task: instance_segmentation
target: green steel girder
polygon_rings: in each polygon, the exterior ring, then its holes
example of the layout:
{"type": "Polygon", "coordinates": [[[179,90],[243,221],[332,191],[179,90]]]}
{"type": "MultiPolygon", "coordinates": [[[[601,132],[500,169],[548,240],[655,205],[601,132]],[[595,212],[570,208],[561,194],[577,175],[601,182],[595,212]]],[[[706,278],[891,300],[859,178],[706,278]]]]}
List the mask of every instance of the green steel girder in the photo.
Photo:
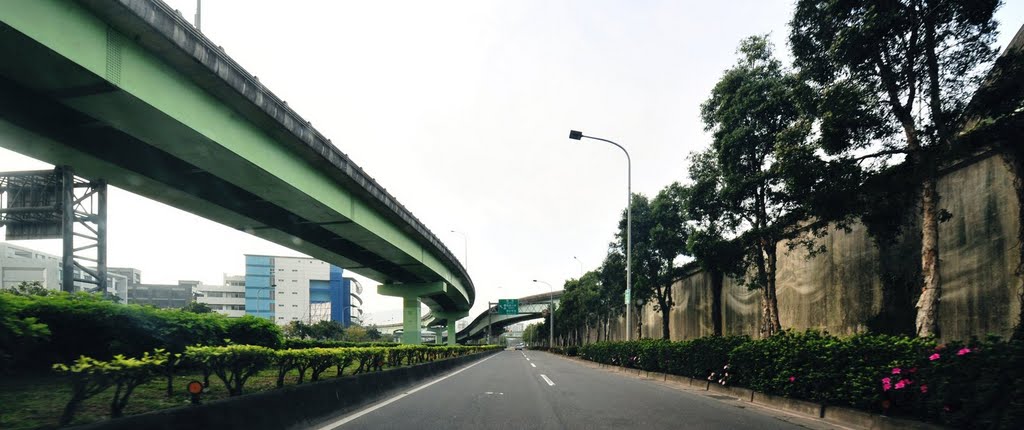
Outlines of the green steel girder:
{"type": "Polygon", "coordinates": [[[81,1],[44,0],[9,0],[0,3],[0,55],[11,60],[0,64],[0,144],[52,164],[69,164],[86,176],[108,179],[111,184],[253,234],[338,265],[381,282],[418,283],[444,283],[446,291],[427,301],[435,311],[464,311],[470,308],[476,294],[465,270],[441,243],[377,184],[262,86],[236,77],[250,76],[161,3],[150,0],[81,1]]]}

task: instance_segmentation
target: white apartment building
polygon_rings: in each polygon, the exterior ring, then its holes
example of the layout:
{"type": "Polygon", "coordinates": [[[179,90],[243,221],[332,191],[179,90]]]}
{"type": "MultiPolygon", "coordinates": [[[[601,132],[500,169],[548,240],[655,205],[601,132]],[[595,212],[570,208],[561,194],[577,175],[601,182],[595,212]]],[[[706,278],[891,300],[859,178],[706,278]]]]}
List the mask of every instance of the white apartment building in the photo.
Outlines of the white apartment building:
{"type": "Polygon", "coordinates": [[[311,322],[310,286],[312,281],[320,281],[325,283],[330,277],[330,265],[322,261],[310,258],[290,257],[274,257],[274,271],[271,275],[271,279],[274,284],[274,314],[275,322],[282,325],[295,321],[311,322]]]}
{"type": "Polygon", "coordinates": [[[59,290],[61,283],[60,258],[41,252],[7,243],[0,243],[0,287],[10,289],[24,282],[39,281],[46,289],[59,290]]]}
{"type": "Polygon", "coordinates": [[[200,284],[195,287],[196,301],[208,305],[213,311],[229,317],[240,317],[245,315],[245,276],[229,276],[225,275],[223,285],[206,285],[200,284]]]}
{"type": "MultiPolygon", "coordinates": [[[[60,290],[62,281],[61,261],[60,257],[4,242],[0,242],[0,288],[12,288],[24,282],[38,281],[47,289],[60,290]]],[[[128,278],[118,273],[107,272],[108,292],[122,299],[121,303],[127,303],[128,278]]],[[[81,283],[75,282],[76,290],[96,288],[94,284],[81,283]]],[[[90,275],[83,273],[76,267],[73,276],[80,278],[93,279],[90,275]]]]}

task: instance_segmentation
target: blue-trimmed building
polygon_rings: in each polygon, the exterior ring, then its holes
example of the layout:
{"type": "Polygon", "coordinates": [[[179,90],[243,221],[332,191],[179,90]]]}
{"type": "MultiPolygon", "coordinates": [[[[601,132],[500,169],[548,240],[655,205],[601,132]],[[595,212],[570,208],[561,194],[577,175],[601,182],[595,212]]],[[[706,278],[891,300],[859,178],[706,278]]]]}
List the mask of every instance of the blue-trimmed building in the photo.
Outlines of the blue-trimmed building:
{"type": "Polygon", "coordinates": [[[357,315],[362,313],[352,303],[353,296],[359,301],[358,294],[362,290],[353,279],[344,277],[342,268],[312,258],[246,255],[245,290],[245,300],[246,314],[272,320],[281,326],[296,321],[314,323],[321,320],[337,321],[347,327],[354,321],[353,314],[354,308],[357,315]],[[353,291],[354,284],[357,291],[353,291]]]}

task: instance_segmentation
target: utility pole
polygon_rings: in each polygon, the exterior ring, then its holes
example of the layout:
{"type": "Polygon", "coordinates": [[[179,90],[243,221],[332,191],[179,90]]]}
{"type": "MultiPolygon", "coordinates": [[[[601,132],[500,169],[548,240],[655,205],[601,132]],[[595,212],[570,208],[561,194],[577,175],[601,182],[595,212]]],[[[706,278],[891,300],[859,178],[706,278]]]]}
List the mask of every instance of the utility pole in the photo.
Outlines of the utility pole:
{"type": "Polygon", "coordinates": [[[197,0],[197,3],[195,17],[195,26],[197,30],[201,32],[201,8],[202,0],[197,0]]]}

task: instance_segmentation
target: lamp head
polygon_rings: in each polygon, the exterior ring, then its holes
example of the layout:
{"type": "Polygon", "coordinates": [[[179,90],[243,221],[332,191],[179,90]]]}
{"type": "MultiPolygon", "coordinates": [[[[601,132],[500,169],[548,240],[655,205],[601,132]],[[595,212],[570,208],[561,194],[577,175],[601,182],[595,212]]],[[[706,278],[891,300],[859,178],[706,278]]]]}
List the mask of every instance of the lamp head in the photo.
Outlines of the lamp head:
{"type": "Polygon", "coordinates": [[[583,138],[583,134],[581,131],[571,130],[569,135],[570,139],[577,140],[581,140],[582,136],[583,138]]]}

